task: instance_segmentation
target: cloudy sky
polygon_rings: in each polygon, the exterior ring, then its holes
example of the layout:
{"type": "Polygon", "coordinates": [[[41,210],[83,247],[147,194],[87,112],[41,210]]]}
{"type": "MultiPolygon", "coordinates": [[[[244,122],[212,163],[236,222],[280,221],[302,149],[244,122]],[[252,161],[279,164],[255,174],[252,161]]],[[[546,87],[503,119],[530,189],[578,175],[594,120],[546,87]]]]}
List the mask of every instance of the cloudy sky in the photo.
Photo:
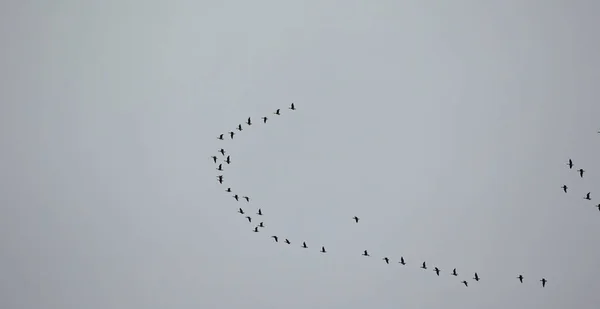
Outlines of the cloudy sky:
{"type": "Polygon", "coordinates": [[[600,44],[597,38],[599,3],[588,1],[284,1],[5,1],[0,4],[0,251],[0,307],[8,309],[69,308],[256,308],[598,308],[600,286],[600,212],[593,206],[600,202],[600,103],[600,44]],[[222,146],[231,157],[231,164],[224,164],[224,186],[217,183],[213,156],[222,146]],[[229,140],[216,140],[249,117],[256,122],[229,140]],[[224,188],[252,197],[250,203],[236,202],[224,188]],[[255,220],[251,223],[235,211],[241,205],[255,220]],[[271,234],[290,239],[291,245],[272,241],[271,234]],[[257,221],[264,221],[265,229],[252,233],[257,221]],[[572,171],[565,165],[569,157],[576,163],[572,171]],[[545,290],[539,283],[541,277],[549,279],[545,290]],[[482,279],[478,283],[471,279],[476,271],[482,279]],[[267,124],[258,123],[261,116],[269,116],[267,124]],[[515,278],[519,274],[526,276],[523,285],[515,278]],[[437,265],[442,271],[439,277],[431,269],[437,265]],[[592,202],[582,199],[591,190],[592,202]],[[581,179],[575,169],[587,171],[581,179]],[[425,260],[430,269],[418,269],[425,260]],[[456,267],[460,277],[448,274],[456,267]],[[297,111],[286,109],[294,101],[297,111]],[[372,257],[360,256],[366,248],[372,257]],[[397,263],[403,255],[406,267],[397,263]],[[272,115],[280,107],[283,115],[272,115]]]}

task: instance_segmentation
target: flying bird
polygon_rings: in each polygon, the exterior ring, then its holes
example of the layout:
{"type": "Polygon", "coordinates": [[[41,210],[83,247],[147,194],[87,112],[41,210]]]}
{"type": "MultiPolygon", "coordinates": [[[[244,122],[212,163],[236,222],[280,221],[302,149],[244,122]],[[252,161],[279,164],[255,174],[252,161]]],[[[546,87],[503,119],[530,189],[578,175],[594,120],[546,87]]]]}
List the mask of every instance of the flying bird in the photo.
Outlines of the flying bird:
{"type": "Polygon", "coordinates": [[[222,184],[223,182],[223,175],[218,175],[220,176],[217,176],[219,183],[222,184]]]}
{"type": "Polygon", "coordinates": [[[235,132],[231,131],[229,133],[231,139],[233,139],[235,134],[235,132]]]}
{"type": "Polygon", "coordinates": [[[583,177],[583,173],[586,172],[582,169],[579,169],[578,171],[580,175],[581,179],[583,177]]]}
{"type": "Polygon", "coordinates": [[[468,286],[468,285],[467,281],[463,281],[460,283],[463,283],[467,288],[468,286]]]}
{"type": "Polygon", "coordinates": [[[439,277],[440,269],[437,267],[435,267],[434,270],[439,277]]]}
{"type": "Polygon", "coordinates": [[[264,227],[264,226],[263,222],[260,222],[258,226],[259,227],[264,227]]]}
{"type": "Polygon", "coordinates": [[[250,216],[246,216],[246,220],[247,218],[250,223],[252,220],[250,216]]]}
{"type": "Polygon", "coordinates": [[[238,213],[243,214],[244,214],[244,212],[242,208],[239,208],[238,213]]]}
{"type": "Polygon", "coordinates": [[[248,203],[250,199],[248,196],[243,196],[244,200],[245,199],[248,203]]]}
{"type": "Polygon", "coordinates": [[[274,114],[279,115],[280,115],[280,109],[277,109],[274,113],[274,114]]]}
{"type": "Polygon", "coordinates": [[[596,206],[599,210],[600,212],[600,204],[596,205],[596,206]]]}
{"type": "Polygon", "coordinates": [[[295,110],[295,108],[294,103],[291,103],[291,106],[288,108],[291,110],[295,110]]]}
{"type": "Polygon", "coordinates": [[[268,118],[266,117],[262,117],[263,123],[266,123],[268,118]]]}
{"type": "Polygon", "coordinates": [[[262,212],[260,208],[259,208],[257,213],[258,215],[262,215],[262,212]]]}
{"type": "Polygon", "coordinates": [[[217,139],[223,140],[224,138],[224,134],[220,134],[217,139]]]}
{"type": "Polygon", "coordinates": [[[259,232],[258,227],[258,226],[254,228],[254,232],[259,232]]]}
{"type": "Polygon", "coordinates": [[[219,152],[223,155],[225,155],[225,150],[224,149],[220,149],[219,152]]]}
{"type": "Polygon", "coordinates": [[[236,194],[232,196],[237,200],[235,201],[239,201],[239,196],[236,194]]]}
{"type": "Polygon", "coordinates": [[[357,216],[354,216],[353,219],[354,219],[357,224],[359,220],[359,218],[357,216]]]}
{"type": "Polygon", "coordinates": [[[563,185],[562,188],[565,193],[567,193],[567,191],[568,187],[565,185],[563,185]]]}
{"type": "Polygon", "coordinates": [[[224,191],[228,192],[232,192],[231,188],[228,188],[224,191]]]}
{"type": "Polygon", "coordinates": [[[252,117],[248,117],[247,122],[245,122],[249,125],[252,125],[251,118],[252,117]]]}
{"type": "Polygon", "coordinates": [[[217,170],[222,171],[223,171],[222,167],[222,163],[221,165],[220,163],[217,169],[217,170]]]}
{"type": "Polygon", "coordinates": [[[322,246],[321,251],[322,253],[326,253],[326,251],[324,247],[325,246],[322,246]]]}
{"type": "Polygon", "coordinates": [[[523,283],[523,277],[524,279],[523,275],[519,275],[517,278],[519,279],[520,283],[523,283]]]}
{"type": "Polygon", "coordinates": [[[364,250],[364,253],[361,255],[365,256],[369,256],[368,252],[366,251],[368,250],[364,250]]]}
{"type": "Polygon", "coordinates": [[[271,236],[271,238],[272,238],[276,241],[274,242],[278,242],[278,237],[276,236],[271,236]]]}
{"type": "Polygon", "coordinates": [[[215,156],[211,156],[211,157],[213,160],[215,164],[217,161],[217,157],[215,156]]]}
{"type": "Polygon", "coordinates": [[[584,198],[584,199],[589,200],[591,200],[590,194],[592,193],[590,192],[588,192],[584,198]]]}
{"type": "Polygon", "coordinates": [[[573,167],[573,162],[570,158],[569,161],[567,164],[571,170],[573,167]]]}
{"type": "Polygon", "coordinates": [[[475,272],[474,277],[473,279],[477,281],[478,281],[481,279],[477,276],[479,275],[475,272]]]}
{"type": "Polygon", "coordinates": [[[383,260],[387,263],[385,264],[389,264],[389,258],[388,257],[384,257],[383,260]]]}
{"type": "Polygon", "coordinates": [[[540,280],[542,283],[542,287],[545,287],[545,285],[547,281],[545,278],[543,278],[540,280]]]}
{"type": "Polygon", "coordinates": [[[402,256],[399,263],[402,265],[406,265],[406,264],[403,257],[402,256]]]}
{"type": "Polygon", "coordinates": [[[452,274],[454,276],[458,276],[456,269],[457,268],[454,268],[452,274]]]}
{"type": "Polygon", "coordinates": [[[290,244],[290,241],[287,239],[285,239],[286,244],[290,244]]]}
{"type": "Polygon", "coordinates": [[[308,248],[305,242],[304,241],[302,247],[304,248],[308,248]]]}
{"type": "Polygon", "coordinates": [[[231,163],[230,156],[228,155],[225,161],[228,165],[229,164],[231,163]]]}
{"type": "Polygon", "coordinates": [[[237,128],[238,131],[242,131],[243,129],[241,124],[239,124],[237,128]]]}
{"type": "Polygon", "coordinates": [[[427,269],[426,265],[426,261],[425,263],[424,261],[421,267],[423,269],[427,269]]]}

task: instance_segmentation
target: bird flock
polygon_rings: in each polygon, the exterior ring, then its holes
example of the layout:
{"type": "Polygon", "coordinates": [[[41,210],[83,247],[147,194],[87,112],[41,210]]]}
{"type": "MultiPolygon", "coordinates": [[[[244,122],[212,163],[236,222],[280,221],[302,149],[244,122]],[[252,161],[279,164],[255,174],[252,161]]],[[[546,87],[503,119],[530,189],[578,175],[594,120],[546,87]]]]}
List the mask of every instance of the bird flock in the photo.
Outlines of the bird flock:
{"type": "MultiPolygon", "coordinates": [[[[585,170],[581,168],[580,168],[576,170],[581,178],[583,178],[585,170]]],[[[592,201],[591,195],[591,192],[587,192],[583,198],[583,199],[592,201]]],[[[574,165],[572,159],[569,159],[567,163],[566,163],[569,168],[569,169],[573,169],[574,165]]],[[[565,183],[562,187],[564,193],[568,193],[568,188],[569,188],[565,183]]],[[[600,212],[600,203],[594,206],[597,208],[600,212]]],[[[600,132],[600,131],[598,132],[599,134],[600,132]]]]}
{"type": "MultiPolygon", "coordinates": [[[[216,155],[210,156],[217,166],[216,170],[218,171],[217,180],[221,185],[225,185],[226,189],[224,191],[237,201],[249,205],[252,199],[249,196],[241,195],[231,188],[226,186],[225,178],[222,172],[224,171],[224,164],[230,165],[232,163],[230,154],[222,146],[216,155]]],[[[256,218],[262,218],[264,212],[259,207],[254,214],[248,213],[247,207],[243,206],[238,208],[237,212],[242,215],[245,215],[245,219],[250,223],[254,223],[253,232],[258,233],[262,231],[265,227],[264,222],[256,218]]],[[[404,256],[400,256],[398,261],[393,261],[389,256],[383,256],[380,260],[389,265],[392,263],[404,267],[411,265],[417,265],[421,269],[428,271],[430,265],[425,261],[407,261],[404,256]]],[[[244,124],[238,124],[236,128],[237,129],[218,135],[217,139],[222,141],[235,139],[236,134],[235,130],[239,132],[249,128],[254,124],[251,117],[248,117],[244,124]]],[[[300,240],[293,243],[287,238],[277,235],[270,236],[274,243],[284,243],[291,246],[297,246],[304,249],[310,249],[306,241],[300,240]]],[[[457,282],[464,285],[464,287],[468,287],[471,279],[478,283],[481,279],[478,272],[474,272],[473,277],[469,279],[458,279],[457,282]]],[[[517,284],[523,284],[526,280],[522,274],[515,273],[514,279],[517,284]]],[[[454,268],[446,274],[458,278],[459,274],[456,268],[454,268]]],[[[438,266],[433,266],[433,272],[438,276],[444,273],[438,266]]],[[[347,220],[353,220],[355,224],[359,224],[360,218],[354,215],[347,220]]],[[[545,287],[548,280],[543,277],[539,280],[542,288],[545,287]]],[[[273,113],[274,117],[278,117],[282,115],[282,109],[278,109],[273,113]]],[[[322,254],[327,253],[326,247],[323,245],[317,247],[322,254]]],[[[267,116],[262,116],[259,123],[266,124],[269,119],[267,116]]],[[[293,102],[288,108],[289,111],[295,111],[296,107],[293,102]]],[[[365,258],[371,256],[367,250],[363,250],[362,254],[365,258]]],[[[577,170],[582,179],[585,172],[583,168],[577,170]]],[[[567,164],[571,170],[574,166],[573,161],[569,160],[567,164]]],[[[587,193],[584,199],[591,200],[591,193],[587,193]]],[[[566,193],[568,189],[568,185],[563,185],[563,191],[566,193]]],[[[600,211],[600,203],[596,206],[600,211]]]]}

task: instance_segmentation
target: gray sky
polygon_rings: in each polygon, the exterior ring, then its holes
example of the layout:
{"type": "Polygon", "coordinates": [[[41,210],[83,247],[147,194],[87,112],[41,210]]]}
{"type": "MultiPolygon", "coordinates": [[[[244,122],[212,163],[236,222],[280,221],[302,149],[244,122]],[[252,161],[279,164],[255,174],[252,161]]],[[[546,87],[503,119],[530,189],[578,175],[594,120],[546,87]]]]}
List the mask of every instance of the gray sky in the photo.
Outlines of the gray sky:
{"type": "Polygon", "coordinates": [[[373,1],[369,5],[351,1],[7,1],[0,3],[0,148],[0,307],[8,309],[32,308],[365,308],[596,308],[600,300],[598,275],[600,212],[592,206],[600,202],[600,130],[598,17],[600,5],[593,1],[373,1]],[[216,169],[210,158],[222,146],[231,154],[232,164],[224,172],[226,185],[252,198],[250,205],[237,202],[215,181],[216,169]],[[235,210],[242,204],[250,214],[262,207],[266,227],[259,233],[235,210]],[[216,136],[233,128],[250,116],[257,122],[231,140],[217,141],[216,136]],[[569,158],[587,171],[583,179],[564,165],[569,158]],[[442,269],[442,276],[417,268],[422,261],[442,269]],[[271,234],[291,239],[291,246],[271,241],[271,234]],[[294,113],[286,109],[292,100],[299,107],[294,113]],[[476,270],[483,279],[477,283],[470,279],[476,270]],[[270,114],[278,107],[286,110],[280,117],[270,114]],[[396,263],[401,255],[408,261],[404,268],[396,263]],[[546,289],[540,288],[540,277],[549,279],[546,289]],[[257,123],[262,115],[269,115],[268,124],[257,123]],[[382,256],[393,258],[393,265],[385,265],[382,256]],[[515,278],[520,272],[526,277],[522,285],[515,278]],[[317,252],[322,244],[329,250],[326,255],[317,252]],[[448,275],[455,266],[461,277],[448,275]],[[568,195],[561,191],[563,183],[570,187],[568,195]],[[592,202],[582,199],[591,190],[592,202]],[[359,255],[368,248],[371,258],[359,255]],[[469,289],[459,282],[468,279],[469,289]]]}

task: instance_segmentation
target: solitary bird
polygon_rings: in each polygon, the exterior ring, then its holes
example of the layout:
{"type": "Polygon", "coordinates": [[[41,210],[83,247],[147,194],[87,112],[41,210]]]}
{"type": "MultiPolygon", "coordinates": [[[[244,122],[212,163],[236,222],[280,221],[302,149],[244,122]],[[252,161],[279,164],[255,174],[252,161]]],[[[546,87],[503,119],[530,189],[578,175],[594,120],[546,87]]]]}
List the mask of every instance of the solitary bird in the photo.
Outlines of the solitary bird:
{"type": "Polygon", "coordinates": [[[222,171],[223,171],[222,167],[222,163],[221,165],[220,163],[217,169],[217,170],[222,171]]]}
{"type": "Polygon", "coordinates": [[[359,220],[359,218],[357,216],[354,216],[353,219],[354,219],[357,224],[359,220]]]}
{"type": "Polygon", "coordinates": [[[517,278],[519,279],[520,283],[523,283],[523,277],[524,279],[523,275],[520,274],[517,278]]]}
{"type": "Polygon", "coordinates": [[[262,227],[260,228],[264,227],[264,223],[262,222],[260,222],[258,226],[258,227],[262,227]]]}
{"type": "Polygon", "coordinates": [[[406,264],[403,257],[402,256],[399,263],[402,265],[406,265],[406,264]]]}
{"type": "Polygon", "coordinates": [[[426,261],[425,263],[424,261],[421,267],[423,269],[427,269],[426,265],[426,261]]]}
{"type": "Polygon", "coordinates": [[[211,157],[213,160],[215,164],[217,161],[217,157],[215,156],[211,156],[211,157]]]}
{"type": "Polygon", "coordinates": [[[224,138],[224,134],[220,134],[218,137],[218,139],[223,140],[224,138]]]}
{"type": "Polygon", "coordinates": [[[573,162],[570,158],[569,161],[567,164],[571,170],[573,167],[573,162]]]}
{"type": "Polygon", "coordinates": [[[259,232],[258,227],[258,226],[254,228],[254,232],[259,232]]]}
{"type": "Polygon", "coordinates": [[[478,281],[481,279],[477,276],[479,275],[475,272],[474,277],[473,279],[477,281],[478,281]]]}
{"type": "Polygon", "coordinates": [[[248,117],[247,122],[245,122],[249,125],[252,125],[251,118],[252,117],[248,117]]]}
{"type": "Polygon", "coordinates": [[[280,115],[280,109],[277,109],[274,113],[274,114],[279,115],[280,115]]]}
{"type": "Polygon", "coordinates": [[[389,258],[388,257],[384,257],[383,259],[388,265],[389,263],[389,258]]]}
{"type": "Polygon", "coordinates": [[[439,277],[440,269],[437,267],[435,267],[434,270],[439,277]]]}
{"type": "Polygon", "coordinates": [[[235,134],[235,132],[231,131],[229,133],[231,139],[233,139],[235,134]]]}
{"type": "Polygon", "coordinates": [[[262,117],[263,123],[266,123],[268,118],[266,117],[262,117]]]}
{"type": "Polygon", "coordinates": [[[588,192],[584,198],[584,199],[589,200],[591,200],[590,194],[592,193],[590,192],[588,192]]]}
{"type": "Polygon", "coordinates": [[[567,193],[567,191],[568,187],[565,185],[562,186],[564,192],[567,193]]]}
{"type": "Polygon", "coordinates": [[[543,278],[540,280],[542,283],[542,287],[545,287],[545,285],[547,281],[545,278],[543,278]]]}
{"type": "Polygon", "coordinates": [[[368,250],[364,250],[363,254],[361,255],[365,256],[369,256],[369,255],[367,251],[368,250]]]}
{"type": "Polygon", "coordinates": [[[457,268],[454,268],[452,274],[454,276],[458,276],[456,269],[457,268]]]}
{"type": "Polygon", "coordinates": [[[303,247],[304,248],[308,248],[306,244],[306,242],[303,242],[302,248],[303,247]]]}
{"type": "Polygon", "coordinates": [[[326,251],[324,247],[325,246],[322,246],[321,251],[322,253],[326,253],[326,251]]]}
{"type": "Polygon", "coordinates": [[[262,212],[260,208],[259,208],[257,213],[258,215],[262,215],[262,212]]]}
{"type": "Polygon", "coordinates": [[[244,212],[242,208],[239,208],[238,213],[243,214],[244,214],[244,212]]]}
{"type": "Polygon", "coordinates": [[[232,192],[231,188],[228,188],[224,191],[228,192],[232,192]]]}
{"type": "Polygon", "coordinates": [[[247,196],[243,196],[244,199],[248,202],[249,202],[249,197],[247,196]]]}
{"type": "Polygon", "coordinates": [[[239,197],[236,193],[233,197],[237,200],[235,201],[239,201],[239,197]]]}
{"type": "Polygon", "coordinates": [[[228,165],[229,164],[231,163],[230,156],[228,155],[225,161],[228,165]]]}
{"type": "Polygon", "coordinates": [[[278,242],[278,237],[276,236],[271,236],[271,238],[272,238],[276,241],[274,242],[278,242]]]}
{"type": "Polygon", "coordinates": [[[580,175],[581,179],[583,177],[583,173],[586,172],[582,169],[579,169],[578,171],[580,175]]]}
{"type": "Polygon", "coordinates": [[[290,241],[287,239],[285,239],[286,244],[290,244],[290,241]]]}
{"type": "Polygon", "coordinates": [[[294,103],[291,103],[291,106],[288,108],[291,110],[295,110],[295,108],[294,103]]]}
{"type": "Polygon", "coordinates": [[[463,283],[467,288],[468,286],[468,285],[467,281],[463,281],[460,283],[463,283]]]}
{"type": "Polygon", "coordinates": [[[219,151],[222,155],[225,155],[225,150],[221,148],[219,151]]]}
{"type": "Polygon", "coordinates": [[[246,217],[250,223],[252,220],[250,216],[246,216],[246,217]]]}
{"type": "Polygon", "coordinates": [[[242,126],[240,123],[237,128],[237,130],[242,131],[243,129],[242,130],[242,126]]]}
{"type": "Polygon", "coordinates": [[[219,183],[222,184],[223,182],[223,175],[218,175],[220,176],[217,176],[219,183]]]}

